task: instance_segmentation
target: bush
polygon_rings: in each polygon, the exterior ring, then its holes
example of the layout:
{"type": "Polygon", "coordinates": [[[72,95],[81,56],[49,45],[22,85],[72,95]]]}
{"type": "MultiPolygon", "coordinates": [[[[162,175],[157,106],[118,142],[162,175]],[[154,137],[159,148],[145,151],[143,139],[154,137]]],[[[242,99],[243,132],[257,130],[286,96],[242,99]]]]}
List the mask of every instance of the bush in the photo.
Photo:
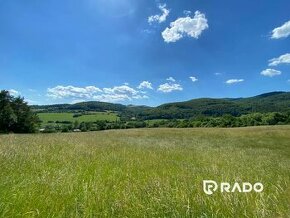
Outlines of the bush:
{"type": "Polygon", "coordinates": [[[53,126],[47,125],[49,126],[46,126],[44,131],[42,132],[45,133],[53,133],[57,132],[56,128],[53,126]]]}

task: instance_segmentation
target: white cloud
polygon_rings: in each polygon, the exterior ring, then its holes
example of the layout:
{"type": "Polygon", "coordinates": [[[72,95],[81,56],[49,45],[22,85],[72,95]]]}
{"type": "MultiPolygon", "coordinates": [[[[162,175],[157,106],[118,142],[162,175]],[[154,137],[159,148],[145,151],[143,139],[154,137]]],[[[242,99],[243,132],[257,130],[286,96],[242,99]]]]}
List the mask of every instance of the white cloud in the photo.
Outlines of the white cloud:
{"type": "Polygon", "coordinates": [[[112,88],[105,88],[103,89],[104,93],[109,94],[122,94],[135,95],[139,92],[135,90],[127,85],[122,85],[120,86],[116,86],[112,88]]]}
{"type": "Polygon", "coordinates": [[[244,79],[230,79],[225,82],[228,84],[232,84],[244,82],[244,79]]]}
{"type": "Polygon", "coordinates": [[[282,74],[282,72],[277,70],[271,69],[266,69],[265,71],[264,69],[261,73],[261,75],[271,77],[277,76],[282,74]]]}
{"type": "Polygon", "coordinates": [[[213,74],[216,76],[219,76],[223,74],[221,73],[217,73],[219,72],[213,74]]]}
{"type": "Polygon", "coordinates": [[[146,95],[137,95],[132,97],[134,98],[132,99],[146,99],[150,98],[146,95]]]}
{"type": "Polygon", "coordinates": [[[161,84],[158,89],[158,91],[166,93],[169,93],[173,91],[182,91],[183,89],[181,85],[176,83],[163,83],[165,84],[161,84]]]}
{"type": "Polygon", "coordinates": [[[170,77],[165,80],[169,81],[174,82],[177,81],[172,77],[170,77]]]}
{"type": "Polygon", "coordinates": [[[137,88],[140,89],[153,89],[152,84],[148,81],[144,81],[142,82],[141,82],[137,88]]]}
{"type": "Polygon", "coordinates": [[[161,23],[166,21],[167,18],[170,12],[171,11],[166,8],[166,4],[159,4],[158,7],[162,12],[162,14],[160,15],[155,15],[148,17],[148,23],[151,24],[155,22],[161,23]]]}
{"type": "Polygon", "coordinates": [[[73,98],[73,102],[77,102],[89,100],[92,100],[108,102],[118,102],[127,100],[147,98],[149,97],[138,91],[132,88],[127,85],[120,85],[122,86],[117,86],[110,88],[105,88],[101,89],[94,86],[81,87],[67,86],[57,86],[53,88],[49,88],[47,91],[47,96],[51,97],[52,98],[62,99],[67,98],[73,98]]]}
{"type": "Polygon", "coordinates": [[[186,16],[190,16],[192,13],[192,12],[188,10],[184,10],[183,12],[186,16]]]}
{"type": "Polygon", "coordinates": [[[175,21],[170,24],[170,27],[168,27],[162,32],[162,36],[163,36],[165,42],[169,43],[170,42],[175,42],[186,36],[192,37],[193,38],[198,39],[202,32],[209,27],[205,15],[198,11],[196,11],[194,17],[192,18],[189,16],[179,18],[175,21]]]}
{"type": "Polygon", "coordinates": [[[192,81],[193,82],[197,82],[198,80],[196,77],[192,76],[190,77],[189,77],[192,81]]]}
{"type": "Polygon", "coordinates": [[[271,59],[270,61],[269,59],[269,66],[276,66],[282,64],[290,64],[290,53],[286,53],[288,54],[281,55],[280,57],[271,59]]]}
{"type": "Polygon", "coordinates": [[[180,84],[176,83],[176,81],[173,77],[169,77],[165,80],[169,81],[165,83],[160,85],[159,86],[157,90],[164,93],[169,93],[173,91],[182,91],[183,89],[183,88],[180,84]]]}
{"type": "Polygon", "coordinates": [[[272,35],[271,38],[274,39],[286,38],[286,37],[290,36],[290,21],[289,21],[285,23],[281,26],[276,28],[272,31],[272,35]]]}
{"type": "Polygon", "coordinates": [[[15,97],[20,95],[20,92],[16,91],[18,90],[11,89],[7,91],[11,94],[9,95],[15,96],[15,97]]]}
{"type": "Polygon", "coordinates": [[[102,92],[102,90],[94,86],[89,86],[81,88],[82,87],[66,86],[57,86],[53,88],[48,88],[47,92],[48,92],[47,96],[54,98],[66,98],[70,97],[85,98],[89,98],[93,97],[96,93],[102,92]]]}

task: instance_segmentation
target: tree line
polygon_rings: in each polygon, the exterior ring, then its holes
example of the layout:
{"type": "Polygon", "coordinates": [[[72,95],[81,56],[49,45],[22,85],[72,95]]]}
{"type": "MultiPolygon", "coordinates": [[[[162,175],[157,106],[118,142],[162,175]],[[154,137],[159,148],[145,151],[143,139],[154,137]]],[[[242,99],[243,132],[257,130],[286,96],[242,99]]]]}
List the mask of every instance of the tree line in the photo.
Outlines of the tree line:
{"type": "Polygon", "coordinates": [[[290,124],[290,112],[274,112],[270,113],[255,113],[239,116],[237,117],[227,114],[220,117],[213,117],[199,116],[189,119],[173,119],[155,120],[151,120],[117,121],[113,122],[105,121],[87,122],[83,122],[79,123],[78,121],[72,122],[64,121],[66,122],[53,122],[46,126],[44,132],[48,133],[57,132],[64,132],[83,131],[81,132],[94,131],[117,129],[147,128],[175,128],[212,127],[222,128],[239,127],[257,126],[274,125],[285,125],[290,124]],[[55,125],[50,125],[53,123],[55,125]]]}
{"type": "MultiPolygon", "coordinates": [[[[175,119],[169,116],[161,117],[166,119],[150,120],[144,120],[144,117],[140,118],[137,115],[133,120],[131,116],[125,119],[121,117],[120,121],[107,121],[85,122],[55,121],[57,122],[50,121],[44,128],[40,129],[41,122],[36,114],[32,110],[24,100],[23,98],[11,96],[8,91],[4,90],[0,92],[0,133],[8,133],[12,132],[17,133],[34,133],[39,131],[48,133],[53,132],[94,131],[114,129],[148,128],[156,128],[160,127],[173,128],[209,127],[243,127],[250,126],[273,125],[285,125],[290,124],[290,111],[286,112],[253,113],[241,115],[225,114],[219,116],[197,115],[183,119],[175,119]]],[[[141,111],[145,109],[141,107],[137,109],[141,111]]],[[[162,114],[157,113],[158,117],[162,114]]]]}

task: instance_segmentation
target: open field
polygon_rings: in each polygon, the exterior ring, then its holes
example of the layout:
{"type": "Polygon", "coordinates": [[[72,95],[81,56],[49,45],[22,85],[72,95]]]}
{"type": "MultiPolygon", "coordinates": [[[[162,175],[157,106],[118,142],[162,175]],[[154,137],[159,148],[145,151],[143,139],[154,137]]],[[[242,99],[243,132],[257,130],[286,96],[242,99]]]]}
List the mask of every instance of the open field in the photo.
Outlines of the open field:
{"type": "Polygon", "coordinates": [[[15,135],[0,135],[0,217],[184,217],[288,217],[290,213],[290,126],[276,126],[274,127],[263,127],[224,129],[152,129],[130,130],[115,130],[99,132],[56,134],[15,135]],[[262,182],[265,190],[261,193],[215,193],[211,196],[206,195],[202,189],[202,181],[206,179],[210,179],[220,182],[262,182]]]}
{"type": "Polygon", "coordinates": [[[42,119],[43,123],[47,123],[50,121],[56,122],[57,121],[62,121],[60,122],[66,121],[75,122],[73,121],[84,122],[93,122],[101,120],[111,121],[115,121],[119,120],[119,118],[116,113],[110,112],[91,112],[91,114],[84,115],[77,117],[73,117],[74,113],[39,113],[38,115],[41,121],[42,119]]]}

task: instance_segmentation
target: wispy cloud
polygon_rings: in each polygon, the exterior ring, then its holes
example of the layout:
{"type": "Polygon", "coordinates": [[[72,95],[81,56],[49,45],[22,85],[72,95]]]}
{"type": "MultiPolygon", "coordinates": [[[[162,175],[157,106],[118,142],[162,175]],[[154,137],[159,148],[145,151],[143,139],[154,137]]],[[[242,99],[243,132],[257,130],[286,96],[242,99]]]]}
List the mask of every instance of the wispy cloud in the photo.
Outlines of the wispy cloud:
{"type": "Polygon", "coordinates": [[[163,36],[165,42],[169,43],[171,42],[175,42],[181,39],[186,36],[198,39],[202,32],[209,27],[208,22],[204,14],[198,11],[196,11],[194,17],[192,18],[188,15],[185,17],[181,17],[176,20],[170,24],[170,27],[168,27],[162,32],[162,36],[163,36]]]}
{"type": "Polygon", "coordinates": [[[170,77],[165,80],[169,81],[174,82],[177,81],[172,77],[170,77]]]}
{"type": "Polygon", "coordinates": [[[183,12],[186,16],[190,16],[192,13],[192,12],[188,10],[184,10],[183,12]]]}
{"type": "Polygon", "coordinates": [[[155,22],[161,23],[166,21],[167,18],[170,12],[170,10],[166,8],[166,4],[159,4],[158,7],[161,11],[163,13],[159,15],[155,15],[148,17],[148,23],[151,24],[155,22]]]}
{"type": "Polygon", "coordinates": [[[272,35],[271,38],[274,39],[286,38],[286,37],[290,36],[290,21],[289,21],[285,23],[281,26],[276,28],[272,31],[272,35]]]}
{"type": "Polygon", "coordinates": [[[261,75],[271,77],[277,76],[282,74],[282,72],[274,69],[265,69],[267,70],[263,70],[261,73],[261,75]]]}
{"type": "Polygon", "coordinates": [[[269,59],[269,66],[276,66],[282,64],[290,64],[290,53],[286,53],[286,54],[279,56],[281,57],[271,59],[270,61],[269,59]]]}
{"type": "Polygon", "coordinates": [[[192,82],[197,82],[198,80],[196,77],[192,76],[190,77],[188,78],[190,78],[192,82]]]}
{"type": "Polygon", "coordinates": [[[226,81],[226,84],[234,84],[244,82],[244,79],[230,79],[226,81]]]}

